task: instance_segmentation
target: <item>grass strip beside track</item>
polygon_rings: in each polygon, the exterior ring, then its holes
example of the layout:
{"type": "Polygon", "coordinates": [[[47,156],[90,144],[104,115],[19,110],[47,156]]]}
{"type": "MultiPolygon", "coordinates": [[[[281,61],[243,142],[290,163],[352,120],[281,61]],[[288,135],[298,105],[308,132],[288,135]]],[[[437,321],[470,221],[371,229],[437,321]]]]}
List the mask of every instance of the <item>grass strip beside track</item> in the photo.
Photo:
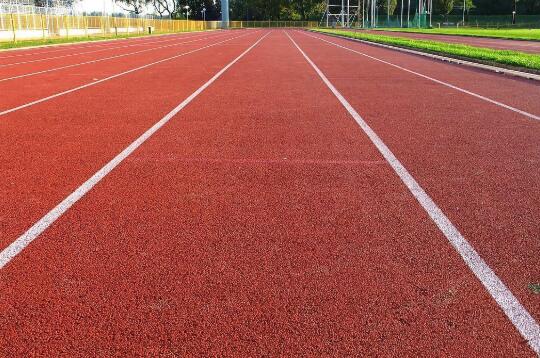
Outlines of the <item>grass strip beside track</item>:
{"type": "Polygon", "coordinates": [[[496,38],[500,39],[525,40],[540,41],[540,29],[489,29],[467,28],[452,28],[430,29],[400,28],[390,28],[386,29],[376,29],[382,32],[386,31],[420,33],[438,35],[453,35],[475,37],[496,38]]]}
{"type": "Polygon", "coordinates": [[[533,54],[524,53],[515,51],[490,49],[465,45],[448,43],[426,40],[422,40],[371,34],[363,32],[354,32],[343,30],[320,29],[315,31],[337,35],[377,43],[385,44],[440,55],[505,67],[510,67],[540,73],[540,56],[533,54]]]}
{"type": "MultiPolygon", "coordinates": [[[[165,35],[164,33],[149,34],[145,33],[143,34],[126,34],[106,36],[85,36],[64,38],[66,37],[58,38],[50,38],[45,40],[41,39],[31,40],[22,40],[14,42],[13,41],[7,42],[0,42],[0,50],[9,49],[32,47],[75,43],[84,42],[103,41],[119,39],[125,39],[165,35]]],[[[185,33],[190,32],[197,32],[195,31],[184,31],[185,33]]]]}

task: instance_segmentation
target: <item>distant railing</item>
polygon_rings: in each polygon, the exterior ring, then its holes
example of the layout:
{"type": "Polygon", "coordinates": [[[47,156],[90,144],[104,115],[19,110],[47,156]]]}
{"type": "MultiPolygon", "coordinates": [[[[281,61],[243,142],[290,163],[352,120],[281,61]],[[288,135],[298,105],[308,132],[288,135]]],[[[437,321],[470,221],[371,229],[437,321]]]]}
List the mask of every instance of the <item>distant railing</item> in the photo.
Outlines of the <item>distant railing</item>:
{"type": "Polygon", "coordinates": [[[45,39],[63,37],[106,36],[133,35],[139,35],[150,32],[155,33],[168,33],[217,29],[221,27],[221,22],[215,21],[169,20],[143,18],[114,17],[106,16],[79,16],[32,14],[0,14],[0,41],[14,41],[30,39],[45,39]]]}
{"type": "Polygon", "coordinates": [[[515,24],[512,23],[512,14],[507,15],[466,15],[464,24],[462,15],[451,15],[447,16],[439,15],[434,15],[432,21],[434,27],[456,27],[460,26],[484,28],[540,28],[540,15],[517,15],[515,24]]]}
{"type": "Polygon", "coordinates": [[[318,27],[318,22],[314,21],[231,21],[228,25],[232,28],[311,28],[318,27]]]}

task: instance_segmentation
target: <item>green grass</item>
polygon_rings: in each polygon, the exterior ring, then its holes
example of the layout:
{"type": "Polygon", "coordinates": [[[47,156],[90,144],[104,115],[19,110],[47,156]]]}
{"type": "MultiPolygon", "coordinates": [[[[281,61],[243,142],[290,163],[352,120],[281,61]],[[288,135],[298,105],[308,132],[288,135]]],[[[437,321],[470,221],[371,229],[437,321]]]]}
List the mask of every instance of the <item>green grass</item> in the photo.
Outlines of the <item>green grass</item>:
{"type": "Polygon", "coordinates": [[[528,287],[534,294],[540,294],[540,283],[536,283],[538,284],[529,284],[528,287]]]}
{"type": "Polygon", "coordinates": [[[24,40],[13,42],[14,41],[4,42],[0,42],[0,50],[4,49],[8,49],[28,47],[62,44],[83,42],[87,42],[104,40],[121,39],[141,37],[147,36],[162,35],[160,34],[155,34],[151,35],[145,34],[120,34],[117,36],[113,35],[107,36],[99,36],[99,35],[87,37],[88,36],[74,37],[70,37],[54,38],[43,40],[44,39],[32,40],[24,40]]]}
{"type": "Polygon", "coordinates": [[[458,44],[453,44],[427,40],[412,39],[367,33],[362,31],[357,32],[353,32],[345,30],[334,30],[320,29],[319,32],[335,34],[347,37],[396,46],[415,50],[457,58],[507,67],[519,68],[536,72],[540,71],[540,56],[532,54],[523,53],[515,51],[490,49],[458,44]]]}
{"type": "Polygon", "coordinates": [[[540,41],[540,29],[489,29],[467,28],[452,28],[430,29],[396,28],[390,29],[381,29],[381,31],[394,31],[431,34],[452,35],[498,38],[518,40],[527,40],[540,41]]]}

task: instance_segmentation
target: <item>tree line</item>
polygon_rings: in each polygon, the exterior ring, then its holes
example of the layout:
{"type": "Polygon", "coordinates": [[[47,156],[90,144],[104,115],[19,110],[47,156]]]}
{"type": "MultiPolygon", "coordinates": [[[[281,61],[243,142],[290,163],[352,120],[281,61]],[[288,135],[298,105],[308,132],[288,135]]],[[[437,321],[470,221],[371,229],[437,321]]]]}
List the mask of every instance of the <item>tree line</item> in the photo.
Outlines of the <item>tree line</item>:
{"type": "MultiPolygon", "coordinates": [[[[231,20],[320,20],[325,11],[326,5],[326,0],[229,0],[231,20]]],[[[221,18],[221,7],[220,0],[114,0],[119,7],[133,14],[141,14],[149,10],[164,18],[188,18],[200,20],[204,17],[208,20],[217,20],[221,18]]],[[[468,14],[495,15],[508,15],[513,11],[516,4],[517,14],[535,14],[540,15],[540,0],[465,0],[466,10],[468,14]]],[[[463,0],[433,0],[434,6],[434,14],[462,13],[463,9],[463,0]]],[[[378,0],[379,14],[385,14],[398,15],[401,11],[401,3],[406,10],[409,0],[378,0]]],[[[412,14],[417,10],[418,0],[410,0],[412,14]]],[[[35,0],[37,6],[44,5],[48,0],[35,0]]],[[[351,4],[362,4],[362,0],[349,0],[351,4]]],[[[332,4],[341,4],[341,0],[330,0],[332,4]]],[[[68,0],[72,2],[78,0],[68,0]]]]}

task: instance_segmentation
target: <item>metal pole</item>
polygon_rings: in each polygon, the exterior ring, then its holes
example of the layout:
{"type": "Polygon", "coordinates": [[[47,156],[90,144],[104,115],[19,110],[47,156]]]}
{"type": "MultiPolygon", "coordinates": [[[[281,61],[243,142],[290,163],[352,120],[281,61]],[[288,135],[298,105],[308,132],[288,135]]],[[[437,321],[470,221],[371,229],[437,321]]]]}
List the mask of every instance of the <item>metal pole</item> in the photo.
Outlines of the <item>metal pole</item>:
{"type": "Polygon", "coordinates": [[[466,25],[465,24],[465,18],[466,4],[466,0],[464,0],[463,3],[463,11],[462,26],[466,25]]]}
{"type": "Polygon", "coordinates": [[[222,23],[222,27],[223,29],[227,29],[229,26],[229,0],[221,0],[222,23]]]}
{"type": "Polygon", "coordinates": [[[376,26],[376,0],[372,0],[371,13],[371,20],[372,26],[370,27],[375,28],[376,26]]]}
{"type": "MultiPolygon", "coordinates": [[[[327,5],[326,16],[326,28],[330,27],[329,26],[329,18],[330,8],[329,1],[327,5]]],[[[270,28],[270,24],[269,22],[269,26],[270,28]]]]}
{"type": "Polygon", "coordinates": [[[410,0],[408,0],[407,16],[407,29],[410,25],[410,0]]]}
{"type": "Polygon", "coordinates": [[[421,26],[420,16],[421,14],[421,8],[422,0],[419,0],[418,3],[418,10],[417,8],[418,16],[418,28],[422,27],[421,26]]]}
{"type": "Polygon", "coordinates": [[[390,18],[390,0],[387,0],[387,26],[389,26],[390,18]]]}
{"type": "Polygon", "coordinates": [[[403,12],[404,0],[401,0],[401,14],[400,23],[400,27],[403,28],[403,12]]]}
{"type": "Polygon", "coordinates": [[[370,21],[370,28],[373,28],[374,26],[374,16],[373,5],[375,0],[371,0],[370,5],[370,15],[369,13],[370,21]]]}
{"type": "Polygon", "coordinates": [[[365,28],[365,0],[362,0],[362,28],[365,28]]]}
{"type": "Polygon", "coordinates": [[[16,31],[14,23],[14,18],[12,13],[10,13],[10,19],[12,31],[13,36],[12,39],[13,37],[13,42],[16,42],[16,31]]]}
{"type": "Polygon", "coordinates": [[[350,26],[350,0],[347,0],[347,28],[351,27],[350,26]]]}
{"type": "Polygon", "coordinates": [[[378,17],[377,4],[377,0],[373,0],[374,4],[373,9],[373,16],[374,22],[373,20],[374,26],[375,27],[377,27],[378,17]]]}
{"type": "Polygon", "coordinates": [[[429,0],[429,10],[430,16],[429,25],[431,29],[433,27],[432,24],[433,5],[433,0],[429,0]]]}
{"type": "Polygon", "coordinates": [[[341,3],[341,26],[344,27],[344,0],[342,0],[341,3]]]}

